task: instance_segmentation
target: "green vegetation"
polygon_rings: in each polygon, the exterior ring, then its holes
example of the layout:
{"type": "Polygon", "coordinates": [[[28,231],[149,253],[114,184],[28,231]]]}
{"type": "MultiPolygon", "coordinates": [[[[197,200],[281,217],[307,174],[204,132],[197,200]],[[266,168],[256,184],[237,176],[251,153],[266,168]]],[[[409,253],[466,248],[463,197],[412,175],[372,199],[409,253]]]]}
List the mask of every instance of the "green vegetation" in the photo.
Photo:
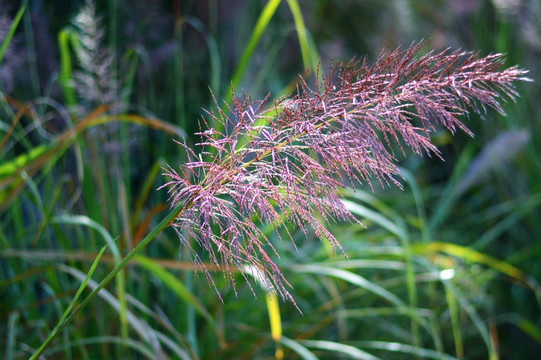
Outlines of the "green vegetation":
{"type": "Polygon", "coordinates": [[[73,1],[68,9],[51,2],[25,2],[0,8],[0,357],[7,359],[45,358],[72,359],[275,359],[534,359],[541,349],[541,243],[541,164],[538,156],[541,133],[537,56],[541,48],[539,6],[484,0],[468,2],[411,0],[382,2],[336,1],[256,1],[239,5],[212,0],[205,2],[167,2],[73,1]],[[478,51],[483,56],[496,52],[506,53],[506,66],[525,68],[535,83],[517,83],[518,101],[503,104],[507,117],[489,109],[482,118],[473,113],[462,121],[476,134],[474,139],[441,128],[430,136],[445,160],[397,152],[404,188],[363,186],[343,191],[345,207],[363,223],[333,222],[327,227],[347,253],[348,259],[311,233],[289,227],[296,249],[286,235],[280,240],[270,228],[261,228],[281,256],[274,259],[288,282],[296,305],[267,292],[267,285],[254,269],[234,270],[232,278],[200,254],[213,279],[210,285],[201,270],[194,268],[189,252],[179,250],[179,237],[169,225],[181,207],[171,208],[166,190],[154,191],[168,180],[160,175],[168,163],[174,170],[187,161],[185,152],[173,139],[197,149],[202,108],[218,111],[209,88],[220,106],[232,100],[231,86],[260,100],[269,92],[272,99],[293,92],[306,69],[327,71],[330,62],[366,56],[372,64],[381,50],[407,46],[424,38],[430,40],[420,51],[448,48],[478,51]]]}

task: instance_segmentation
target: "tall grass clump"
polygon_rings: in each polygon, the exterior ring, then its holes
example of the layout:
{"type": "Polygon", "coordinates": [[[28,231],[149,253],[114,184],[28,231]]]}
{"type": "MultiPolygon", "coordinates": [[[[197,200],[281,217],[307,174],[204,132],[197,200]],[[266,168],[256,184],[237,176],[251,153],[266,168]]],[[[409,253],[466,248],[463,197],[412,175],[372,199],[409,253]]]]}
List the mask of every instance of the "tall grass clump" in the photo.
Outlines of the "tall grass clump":
{"type": "Polygon", "coordinates": [[[245,94],[234,96],[232,103],[224,108],[215,100],[216,110],[210,110],[203,120],[198,153],[182,143],[191,159],[178,170],[168,167],[164,174],[171,179],[163,187],[168,188],[171,204],[177,213],[172,224],[193,262],[213,281],[205,265],[207,259],[221,270],[235,288],[235,272],[255,275],[267,288],[280,294],[283,299],[294,300],[288,291],[289,284],[272,257],[278,256],[270,236],[262,230],[262,225],[273,228],[276,238],[288,237],[292,242],[291,226],[300,228],[305,235],[313,234],[347,256],[334,235],[327,230],[326,223],[337,221],[357,221],[341,200],[340,189],[362,183],[372,184],[375,180],[382,186],[393,184],[400,186],[400,177],[396,164],[396,152],[406,154],[407,147],[417,154],[441,156],[429,135],[440,125],[453,133],[458,129],[473,135],[459,118],[472,112],[483,114],[489,107],[504,115],[501,102],[518,96],[511,84],[516,81],[528,81],[523,70],[514,67],[500,70],[505,59],[501,54],[495,54],[480,58],[471,52],[447,51],[417,56],[424,44],[420,43],[407,48],[381,54],[374,64],[354,60],[344,65],[332,65],[327,75],[320,77],[318,68],[313,85],[309,85],[308,75],[300,78],[296,94],[268,104],[266,99],[255,101],[245,94]]]}

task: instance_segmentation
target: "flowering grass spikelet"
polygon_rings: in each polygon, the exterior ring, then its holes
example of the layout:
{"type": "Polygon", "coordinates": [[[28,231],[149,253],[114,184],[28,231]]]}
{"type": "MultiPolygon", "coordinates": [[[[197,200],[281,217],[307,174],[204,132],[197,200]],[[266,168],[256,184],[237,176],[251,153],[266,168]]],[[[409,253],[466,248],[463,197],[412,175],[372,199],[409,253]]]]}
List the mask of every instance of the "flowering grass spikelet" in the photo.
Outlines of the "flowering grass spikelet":
{"type": "Polygon", "coordinates": [[[407,147],[416,154],[441,155],[429,137],[439,124],[453,133],[458,129],[472,135],[459,118],[471,110],[481,114],[489,107],[504,115],[501,102],[517,97],[512,81],[530,81],[525,77],[526,71],[514,67],[500,70],[505,60],[500,53],[480,58],[472,53],[446,51],[417,56],[424,43],[418,43],[407,48],[381,54],[373,65],[355,59],[344,65],[331,65],[329,73],[320,77],[318,68],[313,86],[309,86],[307,77],[300,77],[296,94],[268,105],[268,97],[256,102],[245,94],[234,96],[231,104],[222,109],[215,98],[216,110],[206,112],[197,153],[183,144],[191,159],[178,171],[168,166],[164,175],[171,179],[160,188],[168,188],[171,205],[184,204],[173,225],[195,264],[202,268],[209,281],[213,282],[199,251],[192,246],[191,238],[212,264],[219,267],[235,289],[235,271],[249,266],[260,270],[267,288],[294,302],[287,289],[291,286],[271,257],[279,255],[260,225],[272,226],[280,239],[285,233],[292,242],[290,226],[301,229],[306,236],[314,235],[345,254],[337,240],[324,225],[336,221],[358,222],[342,203],[339,191],[341,187],[364,183],[372,186],[374,180],[382,185],[394,184],[401,187],[393,146],[405,154],[407,147]]]}

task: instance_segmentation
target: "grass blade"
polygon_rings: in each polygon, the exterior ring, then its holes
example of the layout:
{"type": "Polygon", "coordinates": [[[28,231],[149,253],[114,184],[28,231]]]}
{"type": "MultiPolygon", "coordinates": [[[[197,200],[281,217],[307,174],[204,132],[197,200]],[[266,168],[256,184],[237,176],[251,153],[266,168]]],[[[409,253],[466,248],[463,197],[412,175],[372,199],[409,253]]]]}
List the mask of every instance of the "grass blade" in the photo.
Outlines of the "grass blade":
{"type": "Polygon", "coordinates": [[[200,302],[186,287],[185,285],[157,262],[150,258],[141,255],[137,255],[134,260],[140,265],[160,279],[167,288],[171,289],[176,294],[178,298],[184,301],[193,307],[215,330],[215,331],[223,345],[225,342],[223,335],[217,326],[215,321],[205,307],[200,302]]]}
{"type": "Polygon", "coordinates": [[[102,247],[95,260],[89,270],[86,276],[82,282],[77,292],[72,300],[66,309],[58,322],[47,338],[38,349],[30,358],[30,360],[38,359],[43,352],[50,343],[58,334],[61,329],[66,325],[70,318],[70,313],[73,308],[75,304],[78,300],[82,292],[86,287],[98,264],[101,257],[106,249],[108,245],[102,247]]]}
{"type": "Polygon", "coordinates": [[[288,4],[294,20],[295,26],[297,33],[302,57],[305,70],[311,69],[312,70],[316,69],[318,65],[318,55],[313,46],[310,46],[308,39],[308,32],[305,26],[303,16],[299,4],[297,0],[287,0],[288,4]]]}
{"type": "Polygon", "coordinates": [[[344,280],[345,281],[365,289],[383,298],[395,306],[404,307],[408,307],[402,300],[392,293],[361,276],[348,271],[318,264],[312,264],[310,265],[294,265],[290,266],[291,270],[301,273],[310,273],[318,275],[329,276],[344,280]]]}
{"type": "MultiPolygon", "coordinates": [[[[239,62],[232,78],[231,83],[234,88],[236,87],[244,74],[246,68],[254,50],[258,43],[263,33],[267,27],[277,8],[281,1],[282,0],[269,0],[260,15],[252,32],[249,40],[242,54],[239,62]]],[[[231,94],[228,93],[227,102],[231,101],[231,94]]]]}
{"type": "Polygon", "coordinates": [[[370,354],[353,346],[340,343],[332,341],[314,340],[303,340],[302,343],[308,347],[326,350],[340,353],[350,358],[364,360],[381,360],[381,359],[370,354]]]}
{"type": "Polygon", "coordinates": [[[71,110],[77,104],[72,71],[73,67],[72,66],[69,44],[70,40],[74,41],[71,31],[64,29],[58,33],[58,46],[60,57],[60,68],[59,81],[67,107],[71,110]]]}
{"type": "MultiPolygon", "coordinates": [[[[102,237],[104,238],[112,253],[116,264],[120,263],[121,257],[118,247],[115,241],[105,228],[93,220],[86,216],[62,215],[63,216],[58,216],[51,219],[51,223],[62,223],[66,224],[87,226],[99,232],[102,237]]],[[[126,294],[126,287],[123,273],[120,273],[115,279],[119,302],[120,304],[120,321],[121,331],[124,338],[128,338],[128,333],[126,321],[126,315],[127,309],[125,296],[126,294]]]]}
{"type": "Polygon", "coordinates": [[[18,25],[25,11],[27,4],[27,0],[24,0],[15,17],[6,36],[2,42],[1,46],[0,47],[0,62],[1,64],[2,60],[15,32],[18,25]]]}
{"type": "Polygon", "coordinates": [[[283,336],[280,338],[280,342],[287,347],[292,350],[299,355],[302,359],[307,360],[318,360],[318,358],[304,346],[299,343],[298,341],[283,336]]]}
{"type": "Polygon", "coordinates": [[[270,325],[271,329],[271,335],[276,345],[275,358],[279,360],[283,359],[283,350],[281,346],[282,328],[280,310],[279,306],[278,299],[275,293],[269,292],[265,298],[266,300],[267,309],[269,316],[270,325]]]}
{"type": "MultiPolygon", "coordinates": [[[[153,239],[169,225],[183,209],[183,204],[179,204],[171,210],[167,216],[140,242],[137,245],[119,264],[118,263],[115,267],[70,314],[65,313],[66,317],[63,316],[59,324],[58,329],[54,332],[56,337],[57,332],[65,327],[81,309],[85,307],[119,272],[126,267],[130,260],[139,252],[153,239]]],[[[43,351],[54,337],[49,337],[40,347],[40,348],[33,359],[37,358],[43,351]]],[[[102,252],[98,255],[101,257],[102,252]]]]}
{"type": "Polygon", "coordinates": [[[384,350],[392,352],[397,352],[409,354],[417,356],[426,359],[451,360],[456,360],[456,358],[438,351],[433,351],[435,350],[421,348],[414,346],[394,342],[374,341],[364,341],[359,343],[364,347],[384,350]]]}

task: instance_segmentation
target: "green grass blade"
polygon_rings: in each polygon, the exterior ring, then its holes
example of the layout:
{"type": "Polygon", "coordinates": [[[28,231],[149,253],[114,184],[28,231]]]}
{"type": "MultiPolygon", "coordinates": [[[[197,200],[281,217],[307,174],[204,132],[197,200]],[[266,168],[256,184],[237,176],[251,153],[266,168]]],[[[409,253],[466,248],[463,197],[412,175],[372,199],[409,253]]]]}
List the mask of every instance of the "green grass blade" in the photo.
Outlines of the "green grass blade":
{"type": "MultiPolygon", "coordinates": [[[[277,8],[281,1],[282,0],[269,0],[260,15],[252,32],[249,40],[242,54],[231,81],[233,88],[237,86],[243,75],[253,53],[263,33],[267,27],[277,8]]],[[[231,101],[231,96],[230,92],[227,92],[227,102],[231,101]]]]}
{"type": "Polygon", "coordinates": [[[67,348],[82,347],[90,345],[107,344],[113,344],[122,346],[134,350],[143,357],[152,360],[157,358],[155,352],[143,343],[132,339],[125,339],[121,337],[109,336],[98,336],[95,337],[73,340],[66,344],[49,348],[44,354],[44,358],[54,358],[53,355],[67,348]]]}
{"type": "MultiPolygon", "coordinates": [[[[121,270],[125,268],[135,255],[142,250],[145,246],[168,226],[176,218],[183,208],[183,204],[179,204],[171,210],[165,218],[143,239],[139,242],[135,248],[131,251],[127,255],[98,285],[66,318],[60,319],[63,320],[59,322],[60,326],[56,332],[55,330],[55,336],[58,331],[63,329],[73,318],[76,314],[90,302],[121,270]]],[[[47,339],[40,348],[35,358],[40,355],[54,337],[47,339]]]]}
{"type": "Polygon", "coordinates": [[[332,341],[314,340],[303,340],[301,343],[310,348],[314,348],[319,349],[336,352],[346,356],[349,358],[364,360],[381,360],[381,359],[370,354],[353,346],[340,343],[332,341]]]}
{"type": "Polygon", "coordinates": [[[497,353],[497,349],[493,348],[488,328],[485,322],[481,318],[474,307],[462,293],[454,284],[447,280],[442,280],[442,282],[446,288],[450,291],[450,296],[453,296],[458,302],[463,310],[467,314],[477,330],[479,334],[483,340],[487,348],[489,355],[489,359],[495,359],[495,354],[497,353]]]}
{"type": "Polygon", "coordinates": [[[532,339],[541,345],[541,331],[535,323],[520,314],[506,314],[498,319],[499,322],[508,322],[515,325],[532,339]]]}
{"type": "Polygon", "coordinates": [[[20,170],[28,165],[32,162],[44,155],[54,147],[54,143],[50,145],[39,145],[31,149],[27,152],[19,155],[13,159],[9,161],[3,161],[0,165],[0,180],[9,176],[13,176],[17,174],[20,170]]]}
{"type": "Polygon", "coordinates": [[[27,4],[28,0],[24,0],[15,17],[10,27],[8,32],[5,37],[0,47],[0,62],[1,64],[2,60],[15,32],[18,25],[25,11],[27,4]]]}
{"type": "Polygon", "coordinates": [[[292,350],[297,354],[304,360],[318,360],[318,358],[304,346],[299,343],[299,342],[289,338],[283,336],[280,338],[280,342],[285,346],[292,350]]]}
{"type": "Polygon", "coordinates": [[[358,343],[361,344],[363,348],[370,348],[392,352],[403,353],[407,354],[414,355],[423,359],[452,360],[456,360],[456,358],[444,353],[430,349],[426,349],[414,346],[394,342],[374,341],[362,341],[358,343]]]}
{"type": "Polygon", "coordinates": [[[161,169],[164,165],[163,159],[156,160],[148,172],[143,183],[141,187],[138,195],[136,199],[134,209],[131,216],[130,222],[132,227],[134,227],[143,209],[145,202],[148,198],[155,180],[161,169]]]}
{"type": "Polygon", "coordinates": [[[460,323],[460,317],[459,310],[457,306],[457,302],[453,294],[448,287],[445,287],[445,297],[447,302],[451,323],[456,356],[460,359],[464,358],[464,353],[463,338],[460,323]]]}
{"type": "Polygon", "coordinates": [[[293,265],[289,267],[292,271],[303,273],[309,273],[318,275],[335,277],[365,289],[383,298],[395,306],[404,307],[408,306],[399,298],[394,294],[361,276],[346,270],[334,268],[320,264],[310,264],[308,265],[293,265]]]}
{"type": "Polygon", "coordinates": [[[58,33],[58,46],[60,57],[60,68],[59,81],[67,107],[71,109],[77,104],[75,90],[73,79],[71,57],[69,47],[69,43],[72,37],[71,31],[64,29],[58,33]]]}
{"type": "Polygon", "coordinates": [[[138,68],[139,58],[137,48],[135,49],[130,49],[125,52],[123,56],[123,62],[127,70],[124,79],[123,89],[122,94],[122,102],[124,106],[129,104],[131,95],[132,95],[136,74],[137,66],[138,68]]]}
{"type": "Polygon", "coordinates": [[[529,286],[533,291],[540,307],[541,305],[541,287],[536,279],[528,275],[518,268],[510,264],[509,262],[501,261],[495,258],[467,247],[449,243],[437,242],[431,242],[430,244],[421,246],[415,245],[414,244],[413,251],[418,253],[435,252],[439,251],[445,253],[473,262],[485,265],[494,270],[516,279],[529,286]]]}
{"type": "Polygon", "coordinates": [[[294,20],[295,26],[297,33],[302,57],[305,70],[311,69],[312,70],[316,69],[318,64],[318,55],[314,47],[310,46],[308,32],[305,26],[303,16],[299,4],[297,0],[287,0],[288,4],[294,20]]]}
{"type": "Polygon", "coordinates": [[[352,201],[346,200],[342,200],[342,202],[345,206],[352,214],[365,218],[374,223],[380,226],[395,235],[399,238],[402,239],[406,237],[405,230],[394,222],[377,211],[372,210],[363,205],[352,201]]]}
{"type": "MultiPolygon", "coordinates": [[[[105,240],[113,255],[116,264],[119,264],[121,260],[120,252],[115,241],[109,233],[103,226],[86,216],[76,215],[62,215],[51,218],[51,223],[77,225],[87,226],[99,232],[100,234],[105,240]]],[[[128,332],[126,320],[126,313],[127,309],[125,296],[126,294],[126,287],[123,273],[119,273],[115,280],[120,306],[120,323],[122,335],[126,338],[128,337],[128,332]]]]}
{"type": "Polygon", "coordinates": [[[221,87],[220,83],[221,75],[221,58],[218,46],[215,39],[205,28],[205,26],[202,21],[194,17],[190,17],[185,20],[186,23],[191,25],[195,29],[199,32],[204,39],[206,43],[209,55],[210,61],[210,82],[209,86],[216,98],[220,98],[220,91],[221,87]]]}
{"type": "Polygon", "coordinates": [[[451,177],[444,189],[438,203],[434,209],[434,213],[430,218],[428,225],[428,232],[431,234],[438,228],[451,212],[457,200],[457,195],[461,195],[456,191],[460,180],[466,172],[469,165],[474,154],[474,146],[467,146],[461,154],[456,164],[451,177]]]}
{"type": "Polygon", "coordinates": [[[82,282],[77,292],[72,300],[62,315],[60,319],[53,329],[49,334],[47,338],[38,349],[30,358],[30,360],[38,359],[46,348],[50,343],[58,334],[61,329],[66,325],[70,318],[70,313],[73,308],[75,304],[78,300],[82,292],[86,287],[98,264],[100,259],[107,247],[107,245],[102,247],[95,260],[92,264],[86,276],[82,282]]]}
{"type": "Polygon", "coordinates": [[[431,310],[425,309],[415,309],[400,307],[365,307],[357,309],[336,310],[336,315],[344,318],[356,320],[360,318],[374,317],[380,319],[383,317],[392,316],[406,316],[411,319],[412,322],[416,321],[416,322],[420,323],[427,333],[431,335],[434,343],[437,347],[440,341],[439,334],[435,332],[430,322],[425,320],[426,317],[430,320],[434,319],[434,314],[431,310]]]}
{"type": "Polygon", "coordinates": [[[282,336],[282,327],[280,310],[278,300],[276,293],[269,292],[265,297],[266,301],[267,309],[269,315],[269,319],[271,331],[271,335],[276,345],[275,358],[279,360],[283,359],[283,351],[280,340],[282,336]]]}
{"type": "Polygon", "coordinates": [[[421,193],[421,189],[414,174],[408,170],[404,168],[400,168],[400,173],[406,181],[406,183],[411,189],[412,194],[414,199],[417,212],[417,216],[419,224],[419,228],[421,232],[421,239],[424,244],[428,244],[430,240],[430,234],[428,230],[426,213],[425,208],[425,204],[421,193]]]}
{"type": "Polygon", "coordinates": [[[195,310],[213,327],[216,325],[214,320],[210,314],[199,301],[184,285],[180,280],[152,259],[142,255],[137,255],[134,259],[137,263],[160,279],[164,285],[174,292],[179,298],[194,307],[195,310]]]}
{"type": "Polygon", "coordinates": [[[7,333],[5,353],[5,359],[10,360],[14,359],[15,347],[17,331],[17,326],[19,322],[19,318],[20,314],[17,312],[13,312],[9,314],[7,328],[7,333]]]}
{"type": "MultiPolygon", "coordinates": [[[[155,330],[143,319],[136,316],[130,311],[126,311],[126,318],[127,322],[135,332],[151,346],[156,353],[162,355],[157,358],[163,358],[162,349],[157,337],[155,330]]],[[[112,293],[105,289],[101,289],[98,294],[102,300],[109,304],[116,312],[120,313],[122,310],[122,306],[119,301],[112,293]]],[[[85,279],[85,274],[82,272],[74,268],[60,264],[59,269],[71,275],[81,281],[85,279]]],[[[91,279],[88,282],[87,287],[94,290],[98,287],[98,283],[91,279]]]]}

